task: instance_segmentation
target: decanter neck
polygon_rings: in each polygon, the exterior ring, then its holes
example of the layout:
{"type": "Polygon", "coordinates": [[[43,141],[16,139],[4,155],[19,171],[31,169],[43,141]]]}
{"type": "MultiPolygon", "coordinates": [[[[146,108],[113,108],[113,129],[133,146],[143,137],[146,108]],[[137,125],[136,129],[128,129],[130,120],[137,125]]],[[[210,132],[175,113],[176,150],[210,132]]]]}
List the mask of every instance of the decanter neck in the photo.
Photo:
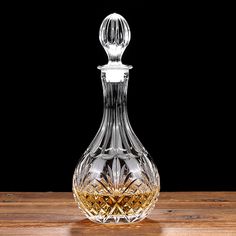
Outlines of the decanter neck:
{"type": "Polygon", "coordinates": [[[101,70],[101,76],[103,88],[104,102],[104,110],[103,119],[101,125],[97,134],[94,139],[90,145],[89,151],[90,155],[94,156],[100,153],[111,155],[122,155],[126,153],[132,153],[135,155],[142,152],[145,152],[145,150],[133,131],[128,118],[127,109],[127,94],[128,84],[129,70],[127,68],[117,71],[111,69],[101,70]]]}
{"type": "MultiPolygon", "coordinates": [[[[101,136],[105,135],[104,136],[104,143],[102,146],[103,151],[109,150],[108,153],[119,153],[125,147],[127,151],[131,146],[123,142],[128,140],[127,134],[131,129],[128,117],[127,110],[127,100],[128,78],[128,71],[121,70],[118,74],[113,71],[102,71],[101,76],[103,88],[104,102],[104,110],[103,119],[101,127],[101,136]]],[[[133,135],[129,134],[131,136],[133,135]]]]}
{"type": "Polygon", "coordinates": [[[108,73],[102,73],[102,77],[101,75],[103,88],[104,104],[104,112],[107,113],[108,111],[117,115],[124,115],[124,112],[127,112],[127,107],[126,109],[127,103],[127,98],[128,78],[128,73],[124,73],[123,78],[122,80],[116,82],[112,82],[106,77],[108,73]]]}

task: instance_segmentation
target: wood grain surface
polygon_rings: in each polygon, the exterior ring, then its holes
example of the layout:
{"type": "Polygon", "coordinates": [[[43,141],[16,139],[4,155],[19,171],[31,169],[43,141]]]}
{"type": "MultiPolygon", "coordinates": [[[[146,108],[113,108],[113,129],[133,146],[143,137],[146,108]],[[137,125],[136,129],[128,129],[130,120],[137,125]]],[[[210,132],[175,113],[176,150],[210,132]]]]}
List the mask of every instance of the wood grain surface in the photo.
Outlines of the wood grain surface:
{"type": "Polygon", "coordinates": [[[103,236],[110,235],[114,236],[118,235],[127,236],[139,235],[182,236],[200,236],[204,235],[219,236],[236,236],[236,192],[161,192],[160,199],[156,207],[148,218],[143,221],[138,223],[119,225],[105,225],[93,223],[86,219],[80,212],[75,203],[71,193],[48,192],[44,193],[10,193],[2,192],[0,195],[0,236],[13,235],[42,236],[73,236],[84,235],[103,236]]]}

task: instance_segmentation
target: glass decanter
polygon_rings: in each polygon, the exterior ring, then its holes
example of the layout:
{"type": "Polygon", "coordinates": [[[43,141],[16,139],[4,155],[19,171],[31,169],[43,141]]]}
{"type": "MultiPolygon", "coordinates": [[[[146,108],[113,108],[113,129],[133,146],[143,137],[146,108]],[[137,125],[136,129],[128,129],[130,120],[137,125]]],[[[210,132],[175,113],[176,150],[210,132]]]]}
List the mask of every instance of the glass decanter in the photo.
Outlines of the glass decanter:
{"type": "Polygon", "coordinates": [[[100,27],[99,36],[100,41],[106,52],[108,57],[108,64],[98,67],[101,71],[101,77],[103,89],[104,101],[104,112],[102,122],[98,132],[90,145],[80,159],[73,176],[73,192],[75,200],[82,211],[91,221],[99,223],[130,223],[139,221],[145,218],[154,207],[159,195],[160,189],[160,183],[158,171],[153,161],[133,131],[130,124],[127,113],[127,91],[129,75],[129,70],[133,67],[122,64],[121,59],[122,55],[130,40],[130,30],[127,22],[121,15],[114,13],[105,18],[100,27]]]}

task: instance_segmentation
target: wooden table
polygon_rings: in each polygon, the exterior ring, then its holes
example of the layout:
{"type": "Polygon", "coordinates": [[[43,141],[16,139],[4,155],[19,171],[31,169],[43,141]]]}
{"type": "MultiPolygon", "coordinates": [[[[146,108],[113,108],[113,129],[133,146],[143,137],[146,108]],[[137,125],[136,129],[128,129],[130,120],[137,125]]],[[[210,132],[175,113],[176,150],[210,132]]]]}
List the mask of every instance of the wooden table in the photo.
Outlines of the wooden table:
{"type": "Polygon", "coordinates": [[[51,235],[64,236],[92,235],[94,236],[105,235],[114,236],[118,235],[127,236],[137,235],[186,236],[200,236],[205,235],[220,236],[236,236],[236,192],[161,192],[159,203],[148,218],[141,222],[127,225],[105,225],[93,223],[83,217],[77,208],[71,193],[58,193],[54,192],[40,193],[3,193],[0,193],[0,236],[15,235],[28,235],[32,236],[36,235],[51,236],[51,235]]]}

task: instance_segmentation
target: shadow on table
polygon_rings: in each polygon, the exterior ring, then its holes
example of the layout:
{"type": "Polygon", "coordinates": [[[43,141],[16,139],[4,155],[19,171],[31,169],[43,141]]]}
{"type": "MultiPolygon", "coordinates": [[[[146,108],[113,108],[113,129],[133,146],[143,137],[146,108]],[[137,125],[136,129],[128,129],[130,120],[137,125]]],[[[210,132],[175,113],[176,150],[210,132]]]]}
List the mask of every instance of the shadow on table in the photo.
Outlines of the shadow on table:
{"type": "Polygon", "coordinates": [[[94,223],[87,219],[85,219],[81,220],[74,224],[73,223],[73,227],[70,230],[70,236],[88,235],[98,236],[103,235],[101,236],[108,235],[115,236],[126,235],[130,236],[143,234],[147,233],[148,234],[157,234],[161,233],[161,228],[158,223],[157,221],[146,218],[142,221],[137,223],[127,224],[100,224],[94,223]]]}

